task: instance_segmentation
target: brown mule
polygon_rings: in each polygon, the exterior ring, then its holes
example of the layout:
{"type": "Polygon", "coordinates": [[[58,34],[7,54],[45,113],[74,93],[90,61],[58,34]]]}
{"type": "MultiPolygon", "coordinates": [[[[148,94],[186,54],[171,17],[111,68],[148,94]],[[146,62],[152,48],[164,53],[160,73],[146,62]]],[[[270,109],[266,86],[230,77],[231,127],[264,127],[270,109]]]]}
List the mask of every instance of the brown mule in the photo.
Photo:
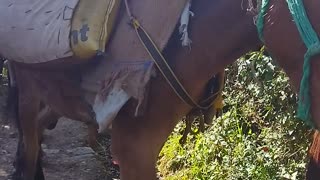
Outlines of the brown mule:
{"type": "MultiPolygon", "coordinates": [[[[193,2],[193,10],[196,15],[192,21],[190,34],[193,41],[191,51],[182,48],[178,39],[173,37],[164,52],[165,57],[170,63],[174,71],[186,89],[194,99],[198,100],[203,92],[206,84],[213,74],[221,71],[243,54],[250,50],[257,49],[261,45],[253,19],[253,15],[245,10],[248,5],[247,0],[204,0],[193,2]]],[[[143,117],[135,118],[130,115],[130,105],[123,108],[113,123],[112,138],[112,151],[120,166],[121,180],[149,180],[156,179],[156,171],[155,167],[158,155],[163,145],[177,123],[191,108],[179,99],[161,75],[157,77],[151,82],[149,98],[149,105],[143,117]]],[[[47,73],[41,70],[15,65],[19,89],[19,114],[23,135],[24,163],[23,178],[27,180],[33,180],[41,167],[37,165],[37,161],[39,146],[37,142],[39,136],[35,132],[38,126],[36,119],[39,108],[40,101],[44,101],[48,105],[56,108],[61,115],[71,116],[86,122],[92,122],[92,117],[90,113],[90,109],[84,102],[80,100],[82,95],[61,99],[58,95],[50,98],[51,94],[45,95],[40,90],[48,87],[61,92],[60,96],[69,91],[68,88],[63,91],[55,86],[70,87],[69,83],[58,84],[69,76],[59,76],[60,80],[55,80],[62,71],[47,73]],[[79,104],[70,109],[71,104],[79,104]]],[[[294,87],[298,90],[302,72],[303,56],[306,50],[290,14],[285,1],[270,0],[271,5],[265,17],[264,37],[267,48],[288,75],[294,87]]],[[[319,127],[320,115],[319,106],[320,96],[315,92],[319,92],[320,85],[318,81],[319,57],[315,57],[312,68],[311,86],[312,106],[312,115],[315,122],[319,127]]],[[[315,0],[305,0],[306,8],[311,21],[317,32],[320,32],[320,23],[318,19],[320,2],[315,0]]],[[[77,88],[71,90],[78,92],[77,88]]]]}

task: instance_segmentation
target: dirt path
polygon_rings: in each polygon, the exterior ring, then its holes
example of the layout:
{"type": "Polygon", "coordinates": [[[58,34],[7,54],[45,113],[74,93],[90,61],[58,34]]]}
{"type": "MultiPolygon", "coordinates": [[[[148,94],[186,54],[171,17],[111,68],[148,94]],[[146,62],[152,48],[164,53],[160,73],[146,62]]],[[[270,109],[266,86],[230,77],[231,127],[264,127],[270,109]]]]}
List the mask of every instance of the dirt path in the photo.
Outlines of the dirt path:
{"type": "MultiPolygon", "coordinates": [[[[43,160],[44,173],[47,180],[109,180],[118,179],[119,176],[117,167],[113,166],[111,160],[108,150],[108,146],[110,143],[109,137],[102,137],[99,142],[102,144],[98,151],[95,152],[87,146],[86,140],[87,133],[86,128],[82,123],[66,119],[59,119],[57,126],[54,130],[45,132],[44,141],[42,146],[45,153],[43,160]]],[[[6,122],[6,118],[4,118],[4,105],[6,94],[1,90],[0,91],[0,180],[9,180],[8,176],[13,172],[13,168],[12,164],[14,157],[18,140],[17,135],[17,131],[13,123],[9,122],[6,122]]],[[[0,86],[0,87],[2,89],[6,87],[0,86]]]]}

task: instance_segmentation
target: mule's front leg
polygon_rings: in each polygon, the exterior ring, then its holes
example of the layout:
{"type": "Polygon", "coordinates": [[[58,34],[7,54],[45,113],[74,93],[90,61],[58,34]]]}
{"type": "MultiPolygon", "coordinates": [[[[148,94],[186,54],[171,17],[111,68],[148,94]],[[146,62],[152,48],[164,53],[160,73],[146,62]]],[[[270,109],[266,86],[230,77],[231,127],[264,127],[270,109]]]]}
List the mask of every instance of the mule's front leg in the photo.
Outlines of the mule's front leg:
{"type": "MultiPolygon", "coordinates": [[[[149,142],[148,138],[151,135],[144,134],[146,135],[140,134],[134,130],[134,127],[125,127],[120,125],[119,126],[117,122],[113,124],[112,131],[112,150],[113,160],[117,162],[120,167],[120,180],[156,180],[156,171],[155,166],[158,153],[153,150],[151,146],[152,146],[153,142],[149,142]]],[[[115,120],[118,121],[119,119],[115,120]]]]}
{"type": "Polygon", "coordinates": [[[133,118],[121,112],[112,124],[112,154],[115,161],[120,165],[120,180],[153,180],[157,179],[156,172],[156,164],[159,152],[167,138],[175,126],[177,121],[172,120],[174,119],[155,115],[151,117],[139,118],[133,118]]]}

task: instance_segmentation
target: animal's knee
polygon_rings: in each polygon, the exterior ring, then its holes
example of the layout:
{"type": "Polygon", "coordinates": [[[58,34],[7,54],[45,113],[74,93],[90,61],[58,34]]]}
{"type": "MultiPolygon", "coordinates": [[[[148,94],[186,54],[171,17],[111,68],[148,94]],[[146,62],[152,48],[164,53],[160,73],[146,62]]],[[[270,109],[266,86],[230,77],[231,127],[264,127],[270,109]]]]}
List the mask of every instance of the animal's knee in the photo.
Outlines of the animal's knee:
{"type": "Polygon", "coordinates": [[[114,160],[118,161],[118,163],[131,161],[134,162],[141,161],[139,162],[149,161],[153,162],[155,159],[157,155],[156,153],[152,142],[148,140],[147,136],[144,137],[134,133],[126,132],[119,132],[115,134],[117,135],[112,134],[111,147],[112,157],[113,155],[114,160]]]}

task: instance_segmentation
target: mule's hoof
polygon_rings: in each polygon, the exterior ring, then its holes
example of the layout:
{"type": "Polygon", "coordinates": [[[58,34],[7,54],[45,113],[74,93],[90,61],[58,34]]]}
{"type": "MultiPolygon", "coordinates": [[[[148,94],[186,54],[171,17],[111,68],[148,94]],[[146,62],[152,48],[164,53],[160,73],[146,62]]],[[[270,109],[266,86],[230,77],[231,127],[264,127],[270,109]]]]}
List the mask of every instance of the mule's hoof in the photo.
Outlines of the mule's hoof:
{"type": "Polygon", "coordinates": [[[93,149],[96,149],[98,146],[98,131],[96,127],[96,125],[92,125],[92,124],[88,126],[88,142],[89,146],[93,149]]]}
{"type": "Polygon", "coordinates": [[[204,120],[205,124],[210,125],[212,124],[214,117],[215,116],[217,112],[214,108],[210,108],[210,109],[204,112],[204,120]]]}
{"type": "Polygon", "coordinates": [[[181,137],[179,141],[180,145],[184,145],[186,143],[187,137],[183,137],[185,136],[181,137]]]}

